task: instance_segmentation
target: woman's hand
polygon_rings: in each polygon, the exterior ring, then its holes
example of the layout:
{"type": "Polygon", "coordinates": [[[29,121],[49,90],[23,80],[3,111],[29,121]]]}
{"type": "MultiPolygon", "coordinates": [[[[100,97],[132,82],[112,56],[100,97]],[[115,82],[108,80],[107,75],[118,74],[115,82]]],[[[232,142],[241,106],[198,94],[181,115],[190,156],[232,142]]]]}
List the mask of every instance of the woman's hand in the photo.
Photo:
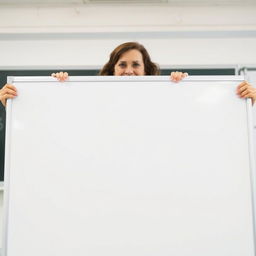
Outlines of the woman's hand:
{"type": "Polygon", "coordinates": [[[68,73],[66,72],[60,72],[56,73],[52,73],[51,76],[56,78],[60,81],[63,82],[67,80],[68,80],[68,73]]]}
{"type": "Polygon", "coordinates": [[[252,104],[254,104],[256,100],[256,88],[255,88],[247,82],[245,81],[244,81],[238,85],[237,90],[237,95],[241,98],[251,98],[252,102],[252,104]]]}
{"type": "Polygon", "coordinates": [[[18,94],[17,93],[17,89],[11,84],[6,84],[6,86],[5,84],[1,90],[0,88],[0,100],[3,105],[6,106],[6,101],[7,99],[11,99],[15,98],[18,94]]]}
{"type": "Polygon", "coordinates": [[[175,71],[177,72],[172,72],[170,75],[170,80],[174,82],[178,82],[182,80],[183,79],[188,76],[188,73],[186,73],[175,71]]]}

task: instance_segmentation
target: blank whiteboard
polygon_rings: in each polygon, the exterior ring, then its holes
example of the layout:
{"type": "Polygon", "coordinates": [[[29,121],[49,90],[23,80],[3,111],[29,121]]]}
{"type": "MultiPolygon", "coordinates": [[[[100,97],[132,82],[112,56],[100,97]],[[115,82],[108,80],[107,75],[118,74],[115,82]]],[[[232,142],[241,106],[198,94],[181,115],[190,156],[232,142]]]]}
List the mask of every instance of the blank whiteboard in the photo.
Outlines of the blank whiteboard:
{"type": "Polygon", "coordinates": [[[19,96],[7,104],[7,129],[6,156],[4,256],[24,255],[29,256],[132,256],[255,256],[254,200],[255,192],[251,142],[251,103],[236,97],[236,87],[243,77],[189,77],[178,83],[171,83],[168,77],[153,77],[71,77],[68,82],[61,83],[50,77],[15,77],[11,82],[18,88],[19,96]]]}

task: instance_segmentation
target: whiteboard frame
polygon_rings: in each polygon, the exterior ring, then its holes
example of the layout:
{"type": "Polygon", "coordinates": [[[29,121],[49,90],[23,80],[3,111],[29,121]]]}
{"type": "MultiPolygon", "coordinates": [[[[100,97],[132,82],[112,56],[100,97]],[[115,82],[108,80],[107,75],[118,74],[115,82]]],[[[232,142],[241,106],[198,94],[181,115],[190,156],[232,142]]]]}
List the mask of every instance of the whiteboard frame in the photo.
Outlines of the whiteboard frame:
{"type": "MultiPolygon", "coordinates": [[[[167,81],[169,80],[169,76],[72,76],[65,82],[60,82],[60,84],[64,84],[68,82],[77,82],[84,81],[82,82],[91,81],[103,81],[120,82],[120,81],[124,82],[139,81],[143,82],[148,81],[167,81]]],[[[233,76],[189,76],[183,79],[182,82],[201,81],[236,81],[241,81],[245,80],[243,75],[235,76],[231,75],[233,76]]],[[[19,76],[15,77],[12,76],[8,77],[8,83],[21,82],[56,82],[56,78],[45,76],[30,76],[32,77],[25,76],[19,76]]]]}
{"type": "Polygon", "coordinates": [[[256,255],[256,229],[256,182],[255,163],[254,159],[255,153],[255,151],[253,143],[254,138],[253,137],[253,124],[252,107],[252,103],[251,99],[247,99],[247,114],[248,130],[248,134],[249,144],[248,142],[249,147],[250,167],[251,182],[251,186],[252,192],[251,190],[252,196],[252,209],[253,213],[252,215],[253,219],[253,223],[254,249],[254,254],[256,255]]]}
{"type": "MultiPolygon", "coordinates": [[[[7,100],[6,109],[6,130],[5,153],[4,195],[3,214],[3,221],[2,256],[8,256],[7,246],[8,228],[9,201],[10,177],[10,142],[11,135],[9,127],[11,127],[12,99],[7,100]]],[[[252,202],[253,232],[254,244],[253,242],[254,251],[254,255],[256,256],[256,170],[254,160],[253,132],[252,105],[251,99],[246,99],[247,120],[248,134],[248,148],[250,167],[251,186],[252,202]]],[[[129,77],[125,76],[121,77],[109,76],[91,76],[83,77],[78,76],[74,77],[70,77],[67,82],[60,82],[60,86],[64,86],[69,82],[103,81],[129,82],[134,81],[138,82],[141,81],[165,81],[169,80],[169,76],[131,76],[129,77]]],[[[244,80],[244,76],[191,76],[184,79],[183,78],[183,82],[200,81],[217,81],[219,82],[236,81],[240,82],[244,80]]],[[[56,82],[56,79],[52,77],[8,77],[7,81],[11,84],[15,82],[56,82]]]]}

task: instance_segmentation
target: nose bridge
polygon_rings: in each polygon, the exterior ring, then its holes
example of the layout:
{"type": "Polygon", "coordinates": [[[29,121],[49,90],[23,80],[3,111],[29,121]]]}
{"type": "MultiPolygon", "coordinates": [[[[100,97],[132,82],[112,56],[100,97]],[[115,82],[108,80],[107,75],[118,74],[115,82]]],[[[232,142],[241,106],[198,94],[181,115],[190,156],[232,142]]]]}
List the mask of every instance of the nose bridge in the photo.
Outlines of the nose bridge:
{"type": "Polygon", "coordinates": [[[130,64],[127,64],[125,71],[127,73],[133,73],[133,68],[132,64],[128,63],[130,64]]]}

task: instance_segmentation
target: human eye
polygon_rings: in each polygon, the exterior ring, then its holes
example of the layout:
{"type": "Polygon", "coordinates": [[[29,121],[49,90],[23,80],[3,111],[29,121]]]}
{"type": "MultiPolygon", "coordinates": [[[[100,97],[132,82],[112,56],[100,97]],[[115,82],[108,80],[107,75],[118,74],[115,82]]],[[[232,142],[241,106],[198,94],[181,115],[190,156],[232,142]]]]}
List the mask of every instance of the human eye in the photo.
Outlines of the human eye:
{"type": "Polygon", "coordinates": [[[139,67],[140,65],[140,64],[136,62],[134,63],[133,64],[134,67],[139,67]]]}
{"type": "Polygon", "coordinates": [[[127,65],[123,62],[122,62],[118,64],[118,66],[123,68],[127,65]]]}

